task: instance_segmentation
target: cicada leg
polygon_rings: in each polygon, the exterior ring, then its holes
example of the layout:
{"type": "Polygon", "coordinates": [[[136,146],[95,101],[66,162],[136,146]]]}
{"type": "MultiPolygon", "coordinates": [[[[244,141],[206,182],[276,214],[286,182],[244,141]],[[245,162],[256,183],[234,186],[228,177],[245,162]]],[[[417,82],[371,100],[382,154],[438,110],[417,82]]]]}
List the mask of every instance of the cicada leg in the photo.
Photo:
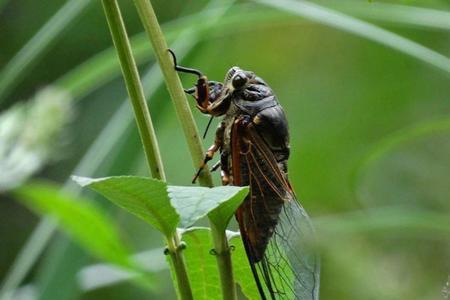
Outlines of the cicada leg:
{"type": "Polygon", "coordinates": [[[202,72],[196,69],[190,68],[185,67],[178,65],[176,55],[171,49],[167,49],[172,56],[174,63],[174,67],[176,71],[180,72],[193,74],[199,76],[196,85],[192,88],[184,91],[192,95],[193,95],[197,102],[197,106],[200,111],[207,114],[207,108],[209,105],[209,86],[207,77],[202,74],[202,72]]]}
{"type": "Polygon", "coordinates": [[[221,166],[221,162],[220,160],[216,162],[211,168],[211,172],[217,171],[221,166]]]}
{"type": "Polygon", "coordinates": [[[210,146],[206,152],[205,156],[199,168],[192,181],[194,184],[202,171],[207,165],[208,162],[213,158],[215,153],[222,148],[223,143],[223,139],[225,128],[225,123],[221,122],[218,127],[216,131],[214,144],[210,146]]]}
{"type": "Polygon", "coordinates": [[[184,89],[184,92],[191,95],[195,95],[196,89],[195,85],[194,87],[193,87],[189,89],[184,89]]]}
{"type": "Polygon", "coordinates": [[[196,107],[204,114],[211,114],[209,109],[212,103],[219,97],[222,87],[222,83],[215,81],[208,81],[206,76],[201,76],[198,80],[195,86],[188,89],[184,89],[185,92],[190,95],[193,96],[197,103],[196,107]]]}

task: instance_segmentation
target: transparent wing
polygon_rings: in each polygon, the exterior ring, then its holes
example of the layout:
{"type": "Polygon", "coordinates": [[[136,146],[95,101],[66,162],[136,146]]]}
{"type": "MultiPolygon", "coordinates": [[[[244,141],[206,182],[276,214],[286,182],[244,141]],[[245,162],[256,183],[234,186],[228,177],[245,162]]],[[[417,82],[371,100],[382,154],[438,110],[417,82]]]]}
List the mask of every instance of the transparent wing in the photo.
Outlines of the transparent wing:
{"type": "Polygon", "coordinates": [[[271,270],[274,274],[279,274],[279,277],[274,277],[273,290],[277,292],[279,299],[319,299],[319,283],[320,265],[319,258],[314,252],[311,246],[314,238],[314,232],[308,216],[304,210],[295,199],[286,203],[283,207],[278,224],[274,230],[274,234],[265,253],[265,260],[271,270]]]}
{"type": "Polygon", "coordinates": [[[283,170],[283,162],[277,162],[274,155],[252,123],[244,128],[239,128],[240,124],[235,124],[232,133],[232,159],[233,181],[235,185],[250,185],[250,194],[236,213],[243,240],[262,299],[318,299],[320,265],[318,256],[314,252],[311,246],[314,239],[314,231],[308,215],[298,202],[283,170]]]}

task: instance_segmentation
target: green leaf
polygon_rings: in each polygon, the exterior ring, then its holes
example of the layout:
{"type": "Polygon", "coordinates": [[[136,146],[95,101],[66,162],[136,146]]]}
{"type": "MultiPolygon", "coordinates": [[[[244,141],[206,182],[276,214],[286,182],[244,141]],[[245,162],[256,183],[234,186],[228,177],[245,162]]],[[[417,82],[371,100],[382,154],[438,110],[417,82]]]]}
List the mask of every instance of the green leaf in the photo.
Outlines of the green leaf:
{"type": "MultiPolygon", "coordinates": [[[[214,247],[211,240],[211,233],[209,228],[204,228],[196,227],[187,230],[182,233],[182,239],[186,244],[186,248],[183,252],[186,260],[187,268],[193,293],[194,299],[222,299],[222,296],[215,255],[210,254],[210,250],[214,247]]],[[[260,297],[253,278],[245,251],[239,234],[234,233],[232,257],[234,273],[237,281],[241,287],[242,290],[248,299],[260,299],[260,297]]]]}
{"type": "Polygon", "coordinates": [[[250,300],[259,300],[260,296],[253,276],[241,237],[239,233],[236,233],[231,235],[230,242],[230,247],[234,248],[232,255],[233,270],[236,282],[238,283],[242,291],[246,297],[250,300]]]}
{"type": "Polygon", "coordinates": [[[244,199],[248,192],[248,187],[224,186],[211,188],[201,187],[168,186],[169,195],[172,204],[179,213],[181,217],[180,226],[184,227],[188,227],[192,225],[199,219],[209,214],[211,221],[219,225],[221,230],[224,230],[235,211],[240,204],[244,199]]]}
{"type": "Polygon", "coordinates": [[[177,213],[171,204],[167,192],[167,187],[166,183],[158,180],[143,177],[127,176],[108,177],[95,179],[73,176],[72,179],[82,186],[90,188],[98,192],[114,203],[147,222],[163,233],[166,237],[170,237],[175,231],[180,219],[177,213]]]}
{"type": "Polygon", "coordinates": [[[183,240],[186,244],[186,248],[183,252],[185,259],[194,299],[222,299],[219,275],[215,257],[209,253],[213,246],[211,240],[209,228],[192,228],[183,232],[182,237],[183,240]]]}
{"type": "MultiPolygon", "coordinates": [[[[234,214],[237,209],[244,200],[247,195],[249,191],[249,187],[239,187],[239,191],[234,194],[232,198],[225,202],[221,202],[217,208],[211,211],[208,215],[211,222],[214,223],[218,230],[225,230],[231,218],[234,214]]],[[[230,188],[232,187],[218,187],[219,192],[221,188],[230,188]]],[[[238,187],[233,187],[234,188],[238,187]]]]}
{"type": "Polygon", "coordinates": [[[59,221],[61,228],[67,232],[70,236],[89,251],[98,257],[104,260],[127,267],[131,266],[128,259],[129,253],[120,240],[119,235],[112,220],[108,218],[105,214],[86,200],[75,198],[68,194],[64,194],[60,192],[60,187],[47,183],[30,183],[14,191],[14,193],[17,197],[25,205],[37,213],[44,215],[48,214],[54,217],[59,221]]]}
{"type": "Polygon", "coordinates": [[[87,186],[100,193],[113,202],[146,221],[168,236],[172,235],[179,224],[184,227],[192,226],[195,222],[209,213],[215,223],[219,224],[220,228],[224,230],[229,220],[248,192],[248,187],[235,187],[231,186],[210,188],[198,187],[168,186],[163,182],[149,178],[129,176],[110,177],[95,179],[73,176],[73,180],[82,186],[87,186]]]}

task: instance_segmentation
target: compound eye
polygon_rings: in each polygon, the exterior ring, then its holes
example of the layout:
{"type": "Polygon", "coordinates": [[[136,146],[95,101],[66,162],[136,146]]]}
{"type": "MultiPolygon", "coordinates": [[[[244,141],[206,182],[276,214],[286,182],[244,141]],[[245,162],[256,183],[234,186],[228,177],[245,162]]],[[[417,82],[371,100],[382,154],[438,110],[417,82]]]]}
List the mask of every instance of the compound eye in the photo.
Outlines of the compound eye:
{"type": "Polygon", "coordinates": [[[245,85],[246,81],[247,83],[247,79],[244,74],[239,74],[235,76],[232,81],[232,84],[235,89],[238,89],[245,85]]]}

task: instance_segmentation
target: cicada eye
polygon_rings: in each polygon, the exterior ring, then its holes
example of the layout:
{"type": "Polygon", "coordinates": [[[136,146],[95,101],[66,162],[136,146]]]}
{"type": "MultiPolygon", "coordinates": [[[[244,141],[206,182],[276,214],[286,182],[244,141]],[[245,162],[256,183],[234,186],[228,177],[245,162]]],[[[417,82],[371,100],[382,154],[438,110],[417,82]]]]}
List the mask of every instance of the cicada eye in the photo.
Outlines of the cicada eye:
{"type": "Polygon", "coordinates": [[[238,89],[245,85],[245,84],[247,81],[247,77],[244,76],[246,75],[240,74],[239,74],[233,77],[232,84],[235,89],[238,89]]]}

